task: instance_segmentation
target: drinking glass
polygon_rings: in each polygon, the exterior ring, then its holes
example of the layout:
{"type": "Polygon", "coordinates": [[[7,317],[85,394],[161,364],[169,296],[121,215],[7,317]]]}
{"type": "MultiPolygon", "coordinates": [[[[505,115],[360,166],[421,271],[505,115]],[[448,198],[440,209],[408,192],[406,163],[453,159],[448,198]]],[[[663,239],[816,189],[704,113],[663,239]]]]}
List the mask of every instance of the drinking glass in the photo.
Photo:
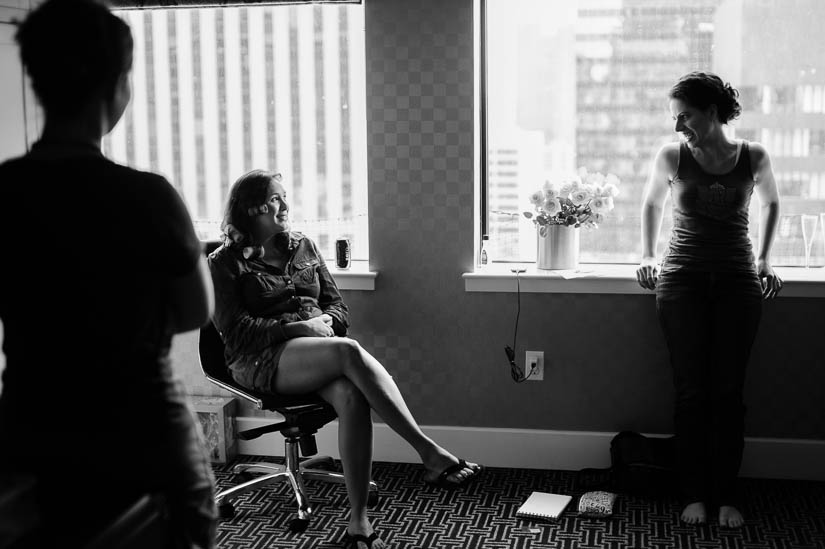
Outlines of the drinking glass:
{"type": "Polygon", "coordinates": [[[812,249],[812,245],[815,238],[815,233],[819,219],[819,216],[815,215],[803,214],[801,216],[802,228],[805,250],[805,268],[810,268],[810,257],[812,249]]]}

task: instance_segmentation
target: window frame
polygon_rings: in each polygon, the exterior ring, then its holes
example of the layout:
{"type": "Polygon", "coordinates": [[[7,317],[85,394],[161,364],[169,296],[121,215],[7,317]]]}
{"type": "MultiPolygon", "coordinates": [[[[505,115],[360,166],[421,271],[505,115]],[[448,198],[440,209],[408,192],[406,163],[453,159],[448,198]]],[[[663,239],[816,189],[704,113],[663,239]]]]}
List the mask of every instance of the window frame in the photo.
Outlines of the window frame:
{"type": "MultiPolygon", "coordinates": [[[[478,14],[475,32],[478,37],[478,44],[475,51],[478,58],[478,75],[476,80],[478,104],[477,112],[478,150],[477,207],[479,208],[474,240],[473,270],[463,273],[466,292],[580,293],[631,294],[652,294],[638,285],[635,274],[637,265],[622,263],[583,263],[574,271],[551,271],[538,269],[535,262],[501,261],[493,265],[479,265],[479,258],[483,237],[489,233],[489,193],[488,132],[487,118],[489,110],[487,88],[488,60],[487,45],[487,0],[475,0],[478,14]]],[[[825,298],[825,268],[783,267],[774,268],[785,284],[779,297],[804,297],[825,298]]]]}
{"type": "MultiPolygon", "coordinates": [[[[316,10],[322,6],[327,5],[334,9],[338,7],[342,9],[348,6],[364,9],[361,0],[336,0],[329,2],[308,1],[300,2],[265,2],[239,3],[234,4],[211,1],[197,2],[196,6],[186,1],[178,2],[174,1],[161,3],[155,2],[133,2],[128,0],[119,2],[114,10],[115,12],[140,18],[141,11],[149,15],[149,12],[156,12],[160,14],[167,12],[203,10],[211,10],[215,13],[220,13],[226,8],[230,9],[245,8],[269,8],[276,12],[281,8],[293,8],[296,3],[300,9],[312,9],[310,5],[315,5],[316,10]]],[[[360,257],[352,260],[352,268],[348,270],[338,270],[330,261],[330,269],[341,274],[347,280],[360,277],[365,279],[349,285],[356,289],[371,289],[375,285],[372,281],[375,277],[375,273],[369,270],[369,225],[367,221],[368,217],[368,198],[365,203],[363,199],[367,198],[366,167],[357,171],[362,173],[364,179],[358,185],[358,190],[352,193],[353,202],[358,206],[357,211],[353,211],[354,229],[359,235],[363,234],[365,238],[360,238],[364,244],[360,257]],[[364,218],[359,221],[358,217],[364,218]],[[366,288],[367,284],[371,287],[366,288]]],[[[196,192],[198,204],[193,204],[189,207],[198,212],[195,224],[202,230],[207,231],[210,226],[214,227],[220,220],[220,214],[215,218],[215,203],[209,206],[210,213],[205,214],[205,206],[199,203],[202,199],[206,203],[205,193],[214,195],[214,190],[205,190],[201,189],[196,192]]],[[[295,228],[304,232],[318,230],[318,223],[326,234],[327,240],[332,241],[337,237],[335,228],[336,218],[334,211],[327,219],[314,219],[312,215],[308,215],[306,228],[299,218],[299,223],[295,228]],[[332,223],[332,227],[324,229],[324,224],[332,223]]],[[[358,149],[367,146],[366,136],[364,132],[365,128],[360,128],[347,133],[354,139],[358,139],[358,149]]],[[[364,52],[359,52],[359,45],[363,45],[362,37],[355,37],[358,39],[354,42],[355,50],[349,54],[362,57],[364,52]]],[[[360,72],[363,68],[356,68],[364,63],[363,59],[358,62],[357,58],[354,62],[355,71],[360,72]]],[[[184,182],[178,177],[178,190],[183,194],[184,182]]],[[[363,92],[367,91],[356,86],[355,92],[349,89],[349,93],[360,95],[359,91],[363,92]]],[[[224,83],[220,79],[216,84],[217,88],[223,89],[224,83]]],[[[354,97],[360,102],[366,103],[366,97],[354,97]]],[[[145,81],[146,86],[153,86],[151,81],[145,81]]],[[[185,195],[191,200],[195,195],[185,195]]],[[[327,246],[331,251],[333,247],[331,243],[327,246]]],[[[214,235],[210,235],[204,238],[214,238],[214,235]]],[[[350,146],[345,143],[345,151],[350,146]]],[[[195,112],[196,120],[200,116],[195,112]]],[[[141,165],[140,169],[148,169],[141,165]]],[[[325,253],[333,253],[325,249],[325,253]]],[[[251,131],[246,127],[245,132],[251,131]]],[[[336,221],[341,221],[339,216],[336,221]]],[[[176,113],[174,119],[178,118],[176,113]]],[[[129,139],[129,136],[122,139],[129,139]]],[[[142,78],[140,83],[144,83],[142,78]]],[[[248,153],[248,149],[243,152],[248,153]]],[[[317,152],[308,154],[317,154],[317,152]]]]}

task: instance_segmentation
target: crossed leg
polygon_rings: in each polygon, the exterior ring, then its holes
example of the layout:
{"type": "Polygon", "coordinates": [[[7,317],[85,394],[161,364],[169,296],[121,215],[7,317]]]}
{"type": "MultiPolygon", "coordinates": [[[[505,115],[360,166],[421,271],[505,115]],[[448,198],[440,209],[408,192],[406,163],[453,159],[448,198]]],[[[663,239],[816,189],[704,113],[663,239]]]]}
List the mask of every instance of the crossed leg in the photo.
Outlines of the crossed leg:
{"type": "MultiPolygon", "coordinates": [[[[352,511],[349,533],[369,535],[372,530],[366,518],[366,504],[372,457],[372,428],[370,409],[374,410],[387,424],[417,451],[426,470],[425,480],[434,480],[442,470],[458,463],[458,459],[423,433],[414,419],[393,379],[384,367],[355,341],[348,338],[327,338],[306,337],[289,340],[281,356],[275,379],[275,390],[283,394],[301,394],[315,391],[335,408],[339,416],[339,445],[352,511]]],[[[480,467],[472,462],[448,477],[448,482],[459,483],[477,473],[480,467]]]]}

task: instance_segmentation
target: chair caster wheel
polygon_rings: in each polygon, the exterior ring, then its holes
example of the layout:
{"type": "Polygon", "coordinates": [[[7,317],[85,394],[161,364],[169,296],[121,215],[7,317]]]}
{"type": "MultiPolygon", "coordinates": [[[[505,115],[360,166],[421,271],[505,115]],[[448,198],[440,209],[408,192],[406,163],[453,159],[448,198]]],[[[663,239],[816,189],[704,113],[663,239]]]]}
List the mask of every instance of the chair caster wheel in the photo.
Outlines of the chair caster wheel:
{"type": "Polygon", "coordinates": [[[300,533],[304,532],[307,528],[309,523],[308,519],[295,518],[290,521],[288,525],[289,531],[293,533],[300,533]]]}
{"type": "Polygon", "coordinates": [[[379,500],[379,494],[377,490],[373,491],[372,490],[368,492],[367,506],[368,505],[369,507],[373,507],[378,504],[379,500]]]}
{"type": "Polygon", "coordinates": [[[222,504],[218,506],[219,515],[221,519],[229,519],[234,517],[236,513],[235,508],[233,503],[228,502],[222,504]]]}

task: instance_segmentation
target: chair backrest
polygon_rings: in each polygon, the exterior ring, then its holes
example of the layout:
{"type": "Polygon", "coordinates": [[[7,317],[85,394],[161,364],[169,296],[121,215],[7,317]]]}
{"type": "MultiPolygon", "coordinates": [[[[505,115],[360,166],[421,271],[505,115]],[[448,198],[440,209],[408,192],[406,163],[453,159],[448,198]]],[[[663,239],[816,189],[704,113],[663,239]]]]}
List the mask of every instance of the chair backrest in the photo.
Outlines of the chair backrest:
{"type": "Polygon", "coordinates": [[[235,384],[226,366],[224,354],[225,347],[220,335],[211,320],[208,324],[201,328],[199,340],[199,355],[202,369],[207,376],[223,383],[235,384]]]}
{"type": "Polygon", "coordinates": [[[204,252],[207,256],[210,254],[222,245],[222,241],[218,240],[209,240],[204,242],[204,252]]]}

